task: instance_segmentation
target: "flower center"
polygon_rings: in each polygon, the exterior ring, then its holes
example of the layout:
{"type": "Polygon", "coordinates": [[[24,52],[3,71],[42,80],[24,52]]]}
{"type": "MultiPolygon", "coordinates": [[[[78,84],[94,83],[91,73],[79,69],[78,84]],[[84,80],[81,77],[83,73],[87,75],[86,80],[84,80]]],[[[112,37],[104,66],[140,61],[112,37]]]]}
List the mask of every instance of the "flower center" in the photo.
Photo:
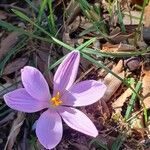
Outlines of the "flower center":
{"type": "Polygon", "coordinates": [[[61,105],[62,104],[62,100],[60,100],[60,93],[58,91],[55,96],[50,99],[50,102],[53,104],[51,105],[55,107],[61,105]]]}

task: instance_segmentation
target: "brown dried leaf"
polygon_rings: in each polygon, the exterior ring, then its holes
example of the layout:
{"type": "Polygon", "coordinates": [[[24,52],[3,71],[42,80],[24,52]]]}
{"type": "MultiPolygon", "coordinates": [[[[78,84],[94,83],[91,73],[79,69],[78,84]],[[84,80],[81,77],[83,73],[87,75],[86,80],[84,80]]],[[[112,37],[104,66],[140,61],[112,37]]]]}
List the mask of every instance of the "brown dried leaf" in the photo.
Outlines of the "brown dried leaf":
{"type": "Polygon", "coordinates": [[[3,75],[8,75],[9,74],[17,71],[24,67],[28,61],[28,58],[26,57],[22,58],[19,58],[12,62],[5,66],[7,67],[4,68],[3,75]]]}
{"type": "MultiPolygon", "coordinates": [[[[9,82],[2,85],[4,86],[0,86],[0,97],[1,97],[5,94],[11,91],[17,89],[15,88],[21,87],[21,83],[16,84],[15,85],[13,80],[12,79],[11,81],[7,81],[9,82]]],[[[15,82],[17,82],[21,81],[20,77],[16,78],[15,77],[15,82]]]]}
{"type": "Polygon", "coordinates": [[[8,14],[4,11],[0,10],[0,20],[5,20],[7,18],[8,14]]]}
{"type": "MultiPolygon", "coordinates": [[[[142,113],[138,113],[140,114],[136,115],[136,117],[132,118],[132,120],[130,122],[131,130],[132,128],[135,132],[136,131],[141,134],[142,137],[144,137],[145,130],[144,126],[144,122],[143,115],[142,113]]],[[[134,115],[136,112],[131,115],[135,116],[134,115]]]]}
{"type": "Polygon", "coordinates": [[[19,134],[21,126],[22,126],[25,119],[25,114],[21,112],[18,112],[17,115],[17,117],[13,122],[9,136],[8,136],[6,144],[4,150],[12,150],[12,148],[16,140],[18,134],[19,134]]]}
{"type": "Polygon", "coordinates": [[[124,44],[122,43],[114,45],[109,43],[105,43],[107,44],[103,44],[102,49],[102,51],[107,52],[116,52],[114,53],[119,52],[127,52],[134,51],[137,49],[133,46],[128,44],[124,44]]]}
{"type": "Polygon", "coordinates": [[[122,12],[125,14],[123,20],[124,25],[138,25],[140,21],[140,19],[136,19],[140,16],[141,16],[142,12],[140,11],[135,11],[137,10],[133,11],[129,11],[131,12],[127,11],[122,12]]]}
{"type": "Polygon", "coordinates": [[[143,66],[142,68],[143,70],[144,75],[142,81],[142,85],[143,91],[142,89],[142,94],[144,97],[143,103],[144,103],[146,108],[149,109],[150,107],[150,86],[149,82],[150,80],[150,68],[148,67],[149,68],[145,67],[148,65],[149,67],[149,62],[146,62],[143,66]]]}
{"type": "Polygon", "coordinates": [[[142,80],[142,84],[143,92],[142,93],[144,97],[144,100],[143,101],[147,109],[149,109],[150,107],[150,83],[149,85],[150,77],[150,72],[149,74],[145,74],[142,80]]]}
{"type": "Polygon", "coordinates": [[[131,0],[132,5],[133,4],[137,4],[142,6],[144,0],[131,0]]]}
{"type": "Polygon", "coordinates": [[[133,37],[134,33],[127,34],[123,34],[121,33],[115,36],[110,37],[111,41],[117,44],[118,44],[132,37],[133,37]]]}
{"type": "MultiPolygon", "coordinates": [[[[122,107],[127,99],[127,98],[131,96],[132,92],[133,91],[129,88],[118,98],[112,105],[116,113],[121,113],[122,109],[122,107]]],[[[130,85],[134,88],[134,84],[130,85]]]]}
{"type": "Polygon", "coordinates": [[[145,23],[144,26],[146,27],[150,27],[150,18],[149,20],[150,14],[150,0],[149,3],[145,8],[144,13],[144,19],[145,23]]]}
{"type": "Polygon", "coordinates": [[[14,32],[13,32],[9,34],[6,38],[1,41],[0,48],[0,61],[2,59],[4,55],[8,52],[13,45],[17,42],[18,38],[18,33],[14,32]]]}
{"type": "Polygon", "coordinates": [[[76,18],[80,11],[80,7],[78,3],[79,2],[74,1],[76,0],[71,0],[69,4],[66,9],[66,12],[68,16],[67,19],[66,24],[68,24],[72,23],[75,18],[76,18]]]}
{"type": "MultiPolygon", "coordinates": [[[[118,64],[113,66],[112,71],[117,74],[121,73],[123,69],[123,61],[122,60],[118,62],[118,64]]],[[[105,84],[108,85],[111,81],[112,83],[112,80],[114,76],[110,73],[108,73],[104,79],[105,84]]]]}
{"type": "MultiPolygon", "coordinates": [[[[102,99],[103,100],[106,102],[110,100],[110,99],[115,93],[118,89],[122,83],[122,81],[117,78],[110,73],[108,73],[104,79],[104,83],[106,84],[107,88],[107,89],[102,99]]],[[[117,65],[112,69],[112,71],[122,78],[123,80],[124,78],[124,72],[122,70],[123,66],[123,62],[121,61],[119,61],[117,65]]]]}
{"type": "Polygon", "coordinates": [[[110,111],[108,106],[104,100],[100,100],[99,103],[100,106],[99,106],[101,114],[105,119],[105,120],[111,117],[110,111]]]}
{"type": "Polygon", "coordinates": [[[6,117],[1,120],[0,121],[0,125],[1,125],[9,121],[12,121],[14,119],[15,113],[16,112],[13,112],[9,113],[6,117]]]}
{"type": "MultiPolygon", "coordinates": [[[[47,52],[39,51],[38,54],[37,58],[35,59],[37,59],[37,63],[38,67],[39,68],[41,72],[45,72],[47,69],[47,67],[49,63],[49,54],[47,52]]],[[[51,88],[53,87],[53,75],[51,71],[47,71],[49,72],[44,73],[44,77],[45,77],[48,83],[51,88]]]]}

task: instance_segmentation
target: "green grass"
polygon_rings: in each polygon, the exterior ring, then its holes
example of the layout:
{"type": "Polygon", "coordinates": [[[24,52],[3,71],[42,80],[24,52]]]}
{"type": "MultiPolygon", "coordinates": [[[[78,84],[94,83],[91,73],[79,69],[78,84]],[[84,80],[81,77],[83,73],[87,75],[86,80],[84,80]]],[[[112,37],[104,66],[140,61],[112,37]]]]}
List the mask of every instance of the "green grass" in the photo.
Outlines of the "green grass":
{"type": "MultiPolygon", "coordinates": [[[[9,51],[0,63],[0,76],[2,76],[3,71],[6,64],[13,58],[24,48],[27,46],[30,40],[38,39],[36,40],[47,42],[51,44],[55,47],[62,47],[70,51],[74,50],[75,48],[69,45],[58,39],[58,31],[56,21],[56,17],[53,9],[52,0],[43,0],[39,8],[38,9],[33,2],[29,0],[25,0],[28,4],[32,10],[34,18],[30,17],[18,10],[12,9],[13,13],[20,18],[24,22],[32,27],[32,32],[15,26],[13,24],[0,20],[0,26],[10,31],[20,32],[20,37],[17,44],[9,51]],[[48,23],[45,25],[43,25],[42,21],[46,21],[48,23]]],[[[138,98],[141,100],[141,96],[139,94],[141,84],[138,82],[135,89],[131,87],[126,78],[123,79],[112,71],[106,66],[105,66],[103,62],[95,60],[95,56],[103,58],[126,58],[134,56],[143,56],[148,53],[149,53],[150,49],[149,48],[136,52],[130,52],[122,53],[124,52],[117,53],[103,52],[100,50],[89,47],[92,43],[96,41],[96,37],[94,37],[80,45],[75,49],[80,50],[81,56],[99,68],[103,68],[106,72],[110,73],[120,80],[123,81],[121,82],[133,91],[133,93],[129,105],[126,112],[125,119],[129,119],[134,106],[135,99],[138,98]]],[[[109,41],[109,37],[106,25],[104,20],[102,17],[101,11],[97,5],[92,5],[87,2],[87,0],[77,0],[84,15],[84,17],[87,17],[92,24],[92,26],[80,33],[80,37],[86,34],[95,31],[99,33],[95,36],[102,36],[105,40],[109,41]]],[[[123,15],[120,4],[116,0],[112,2],[109,0],[108,1],[110,4],[108,10],[110,16],[114,15],[113,14],[113,8],[116,4],[119,22],[122,32],[126,32],[125,26],[123,23],[123,15]]],[[[112,150],[119,150],[125,140],[125,134],[120,134],[113,143],[111,149],[112,150]]],[[[62,56],[60,59],[48,65],[48,66],[44,73],[46,73],[50,70],[54,69],[55,67],[59,65],[66,56],[62,56]]],[[[103,148],[104,150],[108,150],[107,145],[103,144],[99,141],[95,141],[95,140],[91,142],[92,146],[95,142],[98,148],[103,148]]],[[[141,21],[143,18],[143,13],[140,18],[140,23],[138,27],[137,31],[139,31],[142,25],[141,21]]],[[[143,11],[145,7],[145,0],[143,6],[143,11]]],[[[147,114],[144,110],[145,118],[147,114]]]]}

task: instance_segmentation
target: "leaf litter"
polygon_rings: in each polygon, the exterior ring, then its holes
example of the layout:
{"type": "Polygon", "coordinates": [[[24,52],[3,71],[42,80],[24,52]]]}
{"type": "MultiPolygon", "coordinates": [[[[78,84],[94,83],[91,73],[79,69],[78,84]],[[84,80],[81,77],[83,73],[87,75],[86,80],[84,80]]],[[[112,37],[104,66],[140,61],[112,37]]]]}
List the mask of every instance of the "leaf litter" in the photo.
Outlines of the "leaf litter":
{"type": "MultiPolygon", "coordinates": [[[[150,136],[149,132],[150,128],[149,122],[150,96],[150,89],[149,82],[150,78],[149,61],[149,55],[147,51],[142,55],[124,57],[130,53],[135,52],[140,52],[144,50],[149,50],[149,44],[150,38],[148,32],[150,28],[149,17],[150,8],[148,2],[144,12],[145,19],[142,18],[143,30],[140,28],[141,35],[136,33],[142,14],[142,0],[132,0],[126,4],[122,2],[118,5],[117,1],[109,1],[105,0],[101,2],[89,1],[90,7],[88,6],[84,7],[85,11],[83,11],[83,6],[81,2],[72,0],[64,2],[62,1],[53,2],[56,23],[59,28],[58,33],[59,37],[66,43],[75,48],[84,43],[89,39],[96,37],[97,41],[89,46],[88,45],[89,51],[85,50],[85,53],[91,55],[97,62],[102,62],[112,71],[119,76],[123,80],[120,80],[116,77],[102,68],[99,68],[87,60],[82,58],[80,65],[77,82],[88,79],[102,80],[107,86],[107,90],[101,101],[91,106],[87,106],[81,109],[95,124],[99,131],[99,136],[95,139],[90,138],[64,126],[64,135],[61,142],[56,149],[63,150],[75,149],[77,150],[116,149],[132,149],[148,149],[150,145],[148,142],[150,136]],[[137,91],[141,97],[136,96],[129,117],[125,122],[125,115],[134,91],[126,85],[130,85],[134,90],[138,81],[141,81],[142,85],[141,90],[137,91]],[[148,121],[145,120],[145,116],[144,109],[147,109],[148,121]],[[98,55],[98,53],[109,54],[110,57],[104,57],[107,55],[98,55]],[[119,58],[112,54],[120,55],[121,52],[122,54],[119,58]],[[67,14],[66,16],[63,16],[63,12],[67,14]],[[96,23],[95,18],[98,19],[96,23]],[[129,84],[124,85],[125,82],[129,84]]],[[[27,114],[26,116],[22,113],[13,111],[4,106],[3,98],[2,95],[21,86],[20,81],[20,69],[27,65],[32,65],[41,70],[49,84],[51,91],[53,88],[52,84],[53,80],[53,76],[56,68],[50,71],[47,68],[67,53],[67,49],[58,46],[29,38],[24,47],[11,56],[4,66],[3,72],[0,78],[0,96],[1,100],[0,105],[0,123],[1,127],[0,135],[1,149],[18,149],[21,144],[21,141],[25,141],[23,148],[29,149],[40,150],[44,149],[39,143],[32,128],[33,124],[37,119],[40,113],[37,113],[31,116],[27,114]]],[[[0,48],[0,62],[7,59],[7,55],[11,53],[11,49],[15,46],[22,37],[14,31],[12,32],[8,32],[2,28],[0,39],[1,37],[0,48]]],[[[34,28],[32,24],[28,24],[10,13],[6,8],[0,6],[3,9],[0,12],[0,18],[18,26],[22,24],[27,31],[33,32],[34,28]]],[[[33,20],[37,14],[33,10],[36,8],[40,7],[42,1],[26,1],[29,3],[25,5],[23,3],[16,0],[15,6],[12,2],[14,8],[15,7],[27,11],[32,10],[33,14],[28,13],[33,20]]],[[[47,22],[43,19],[41,26],[45,26],[47,22]]],[[[45,13],[46,15],[50,9],[46,7],[45,13]]],[[[5,4],[6,5],[8,1],[4,0],[5,4]]]]}

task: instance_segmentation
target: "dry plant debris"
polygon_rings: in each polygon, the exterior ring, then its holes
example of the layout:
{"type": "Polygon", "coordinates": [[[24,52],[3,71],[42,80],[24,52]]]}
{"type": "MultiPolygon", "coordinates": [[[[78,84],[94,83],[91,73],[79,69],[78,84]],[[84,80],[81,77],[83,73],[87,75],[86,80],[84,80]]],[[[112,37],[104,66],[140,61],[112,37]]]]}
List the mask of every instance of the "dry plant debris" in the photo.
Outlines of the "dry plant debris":
{"type": "Polygon", "coordinates": [[[93,38],[97,39],[89,45],[84,45],[80,52],[92,58],[99,64],[103,63],[107,69],[94,64],[95,63],[82,57],[79,69],[77,82],[88,79],[100,80],[107,85],[106,93],[100,101],[91,106],[87,106],[81,109],[94,123],[98,129],[99,135],[91,145],[93,139],[77,132],[64,125],[64,135],[61,143],[53,150],[90,150],[103,149],[120,150],[150,149],[150,142],[148,142],[150,137],[150,117],[149,113],[150,109],[150,68],[149,70],[150,62],[149,50],[150,36],[150,2],[146,1],[146,6],[144,9],[144,0],[139,0],[121,1],[117,0],[89,1],[83,0],[79,1],[71,0],[58,0],[52,1],[52,9],[50,3],[45,6],[48,0],[37,0],[22,2],[17,0],[13,1],[3,0],[0,3],[0,28],[4,22],[8,22],[12,25],[23,28],[30,35],[24,35],[21,31],[17,32],[12,30],[6,30],[7,26],[1,28],[0,33],[0,114],[0,149],[16,150],[24,150],[28,149],[35,150],[45,150],[45,148],[40,144],[35,135],[34,131],[36,123],[34,123],[38,118],[40,113],[36,113],[32,115],[14,111],[6,106],[3,100],[3,95],[22,86],[20,76],[20,69],[27,65],[35,66],[42,72],[52,92],[53,88],[53,80],[57,65],[61,62],[56,62],[69,51],[52,41],[46,34],[40,31],[38,27],[33,25],[36,23],[50,34],[72,47],[76,48],[93,38]],[[129,103],[138,81],[141,81],[142,87],[138,93],[140,97],[135,96],[134,103],[130,112],[129,119],[125,120],[126,111],[128,110],[129,103]],[[32,22],[30,23],[21,19],[11,11],[12,8],[20,11],[28,15],[32,22]],[[109,68],[116,76],[108,72],[109,68]],[[31,36],[32,32],[38,37],[31,36]],[[134,82],[130,82],[133,78],[134,82]],[[122,79],[118,79],[117,76],[122,79]]]}

